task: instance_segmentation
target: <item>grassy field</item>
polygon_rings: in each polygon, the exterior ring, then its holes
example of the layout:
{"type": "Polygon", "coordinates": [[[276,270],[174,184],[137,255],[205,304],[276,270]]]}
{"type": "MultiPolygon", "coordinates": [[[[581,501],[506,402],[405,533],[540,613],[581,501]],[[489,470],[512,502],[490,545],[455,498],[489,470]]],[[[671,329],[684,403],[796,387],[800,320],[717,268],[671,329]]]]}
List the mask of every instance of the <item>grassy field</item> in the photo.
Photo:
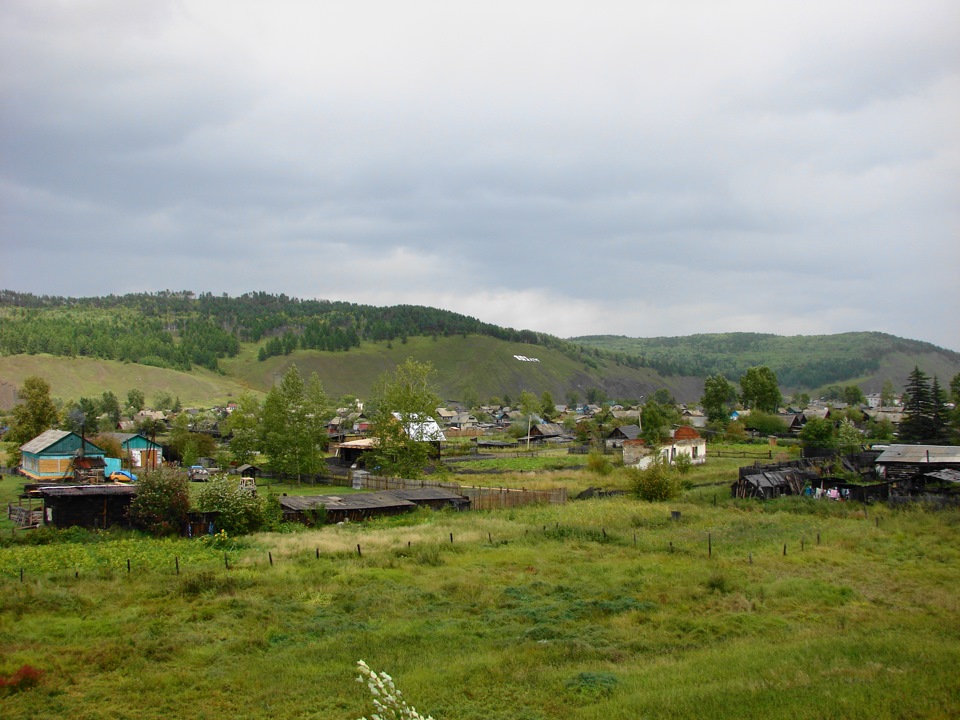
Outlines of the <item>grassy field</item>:
{"type": "MultiPolygon", "coordinates": [[[[99,537],[97,542],[0,546],[0,675],[9,676],[26,664],[44,672],[35,688],[0,695],[0,716],[7,718],[355,718],[373,711],[364,687],[353,681],[357,659],[390,673],[411,703],[440,720],[570,718],[948,718],[960,714],[960,691],[955,672],[960,656],[960,513],[899,511],[793,498],[764,504],[731,500],[726,487],[740,462],[730,458],[693,471],[694,488],[674,503],[651,504],[624,497],[493,512],[429,513],[302,532],[213,541],[155,541],[124,535],[99,537]]],[[[583,470],[542,471],[554,483],[583,470]]]]}
{"type": "Polygon", "coordinates": [[[44,378],[51,386],[51,395],[66,400],[84,397],[98,398],[106,391],[112,391],[122,400],[126,398],[128,391],[135,388],[143,391],[149,405],[158,392],[165,392],[180,399],[184,406],[208,407],[235,399],[249,388],[241,382],[197,367],[188,373],[136,364],[85,358],[64,358],[45,355],[16,355],[12,356],[0,356],[0,378],[21,386],[25,378],[34,375],[44,378]]]}

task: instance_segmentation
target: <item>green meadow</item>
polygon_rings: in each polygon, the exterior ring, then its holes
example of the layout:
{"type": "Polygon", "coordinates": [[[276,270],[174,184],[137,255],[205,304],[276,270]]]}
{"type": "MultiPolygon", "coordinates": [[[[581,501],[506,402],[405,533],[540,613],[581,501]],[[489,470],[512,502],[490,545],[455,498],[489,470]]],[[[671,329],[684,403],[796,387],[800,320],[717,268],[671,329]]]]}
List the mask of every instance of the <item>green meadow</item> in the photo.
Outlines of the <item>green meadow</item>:
{"type": "MultiPolygon", "coordinates": [[[[460,513],[423,511],[395,518],[281,534],[160,541],[125,533],[69,533],[50,544],[1,543],[0,555],[0,675],[8,679],[26,664],[42,672],[35,686],[0,689],[0,716],[7,718],[356,718],[374,712],[366,688],[354,681],[358,659],[391,674],[410,703],[439,720],[570,718],[948,718],[960,714],[958,591],[960,583],[960,514],[788,499],[764,504],[731,500],[725,487],[735,460],[695,469],[692,489],[675,502],[650,504],[626,496],[510,510],[460,513]]],[[[569,476],[577,470],[540,472],[540,482],[569,476]]]]}

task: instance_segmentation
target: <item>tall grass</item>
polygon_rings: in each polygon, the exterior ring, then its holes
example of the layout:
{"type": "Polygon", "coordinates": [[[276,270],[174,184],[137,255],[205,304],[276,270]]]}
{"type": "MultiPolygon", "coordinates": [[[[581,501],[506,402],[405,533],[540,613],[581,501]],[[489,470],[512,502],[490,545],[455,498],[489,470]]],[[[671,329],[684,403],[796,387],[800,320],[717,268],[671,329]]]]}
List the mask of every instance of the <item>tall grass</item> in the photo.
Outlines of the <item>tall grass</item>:
{"type": "MultiPolygon", "coordinates": [[[[358,658],[389,672],[421,711],[437,718],[951,717],[960,710],[955,668],[960,657],[957,584],[960,579],[960,517],[954,512],[872,510],[869,518],[838,510],[814,515],[789,504],[700,503],[685,497],[669,504],[639,503],[628,497],[476,513],[427,512],[288,535],[260,535],[230,553],[229,571],[218,556],[188,564],[179,575],[164,563],[127,572],[31,571],[23,582],[6,572],[0,582],[0,675],[9,676],[26,664],[43,672],[37,686],[0,698],[0,715],[6,718],[86,717],[357,718],[368,708],[366,690],[353,681],[358,658]]],[[[9,564],[0,548],[0,567],[9,564]]]]}

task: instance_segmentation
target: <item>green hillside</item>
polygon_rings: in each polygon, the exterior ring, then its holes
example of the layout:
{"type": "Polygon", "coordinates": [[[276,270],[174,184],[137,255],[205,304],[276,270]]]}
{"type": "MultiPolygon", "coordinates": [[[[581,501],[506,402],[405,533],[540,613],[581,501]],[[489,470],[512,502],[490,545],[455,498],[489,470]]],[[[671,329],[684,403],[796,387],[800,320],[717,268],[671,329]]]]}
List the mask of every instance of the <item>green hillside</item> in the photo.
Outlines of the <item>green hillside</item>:
{"type": "Polygon", "coordinates": [[[290,355],[258,361],[252,349],[244,349],[239,356],[220,361],[224,371],[239,382],[266,391],[294,362],[304,375],[317,371],[330,395],[354,394],[362,397],[367,396],[376,378],[407,358],[430,362],[437,369],[437,384],[442,398],[457,400],[472,397],[484,401],[490,397],[508,395],[515,398],[525,389],[539,394],[548,390],[558,403],[565,402],[568,394],[573,392],[584,401],[590,388],[597,388],[613,399],[636,400],[666,386],[678,398],[695,399],[701,392],[702,382],[695,378],[677,376],[666,378],[647,368],[632,368],[604,359],[591,360],[595,368],[554,349],[509,342],[478,335],[435,338],[411,337],[405,342],[387,342],[365,343],[347,352],[296,351],[290,355]],[[520,361],[515,356],[536,358],[538,362],[520,361]]]}
{"type": "Polygon", "coordinates": [[[887,379],[900,389],[913,366],[918,366],[928,374],[948,380],[960,371],[960,354],[928,343],[875,332],[857,332],[832,335],[790,336],[750,333],[703,334],[680,337],[632,338],[621,336],[590,336],[571,338],[572,342],[609,353],[639,356],[644,364],[667,376],[675,374],[704,377],[720,373],[735,381],[751,366],[766,365],[774,370],[783,388],[790,390],[816,390],[832,384],[858,384],[865,393],[879,392],[887,379]]]}
{"type": "Polygon", "coordinates": [[[77,400],[81,397],[100,397],[103,392],[110,391],[123,399],[129,390],[135,388],[143,391],[148,403],[161,391],[180,398],[183,405],[208,407],[228,402],[247,389],[231,378],[201,369],[184,372],[136,364],[88,358],[67,358],[44,355],[17,355],[13,356],[0,356],[0,379],[20,387],[27,376],[38,375],[51,384],[51,394],[64,400],[77,400]]]}
{"type": "Polygon", "coordinates": [[[132,388],[142,389],[149,400],[161,390],[192,406],[226,402],[247,388],[265,393],[293,362],[306,374],[318,372],[329,394],[367,396],[377,377],[408,357],[432,363],[437,371],[437,386],[443,399],[482,402],[494,396],[516,398],[523,389],[539,394],[549,390],[557,403],[595,399],[638,400],[665,386],[680,401],[697,401],[705,377],[720,372],[735,382],[751,365],[771,366],[785,392],[819,390],[830,385],[857,384],[866,393],[879,391],[888,379],[899,390],[914,365],[946,382],[960,371],[960,354],[926,343],[873,332],[788,337],[754,333],[701,334],[684,337],[634,338],[619,336],[589,336],[565,340],[540,332],[500,327],[445,310],[416,306],[381,307],[253,293],[234,298],[186,291],[85,298],[39,296],[0,290],[0,404],[10,405],[11,387],[33,373],[45,377],[63,400],[97,396],[107,389],[122,397],[132,388]]]}

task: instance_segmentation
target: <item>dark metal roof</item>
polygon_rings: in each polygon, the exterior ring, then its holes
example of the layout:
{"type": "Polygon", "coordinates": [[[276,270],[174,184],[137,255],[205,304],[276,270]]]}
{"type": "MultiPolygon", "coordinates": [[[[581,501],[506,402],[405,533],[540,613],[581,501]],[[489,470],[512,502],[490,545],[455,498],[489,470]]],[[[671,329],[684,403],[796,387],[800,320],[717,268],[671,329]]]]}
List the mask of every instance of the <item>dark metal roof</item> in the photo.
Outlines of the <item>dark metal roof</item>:
{"type": "Polygon", "coordinates": [[[439,488],[425,487],[424,488],[404,489],[392,490],[388,493],[400,498],[416,502],[417,500],[424,501],[436,500],[455,501],[462,501],[468,499],[451,491],[439,488]]]}
{"type": "Polygon", "coordinates": [[[925,474],[926,477],[932,477],[937,479],[960,484],[960,471],[949,469],[942,470],[925,474]]]}
{"type": "Polygon", "coordinates": [[[288,496],[279,498],[281,507],[293,511],[298,511],[314,509],[321,505],[330,510],[360,510],[392,508],[407,508],[412,509],[416,507],[415,503],[400,498],[390,493],[384,492],[359,493],[340,496],[332,495],[308,496],[288,496]]]}
{"type": "Polygon", "coordinates": [[[136,486],[124,485],[99,484],[95,485],[69,486],[44,486],[36,489],[36,493],[45,497],[75,497],[121,495],[136,495],[137,491],[136,486]]]}

